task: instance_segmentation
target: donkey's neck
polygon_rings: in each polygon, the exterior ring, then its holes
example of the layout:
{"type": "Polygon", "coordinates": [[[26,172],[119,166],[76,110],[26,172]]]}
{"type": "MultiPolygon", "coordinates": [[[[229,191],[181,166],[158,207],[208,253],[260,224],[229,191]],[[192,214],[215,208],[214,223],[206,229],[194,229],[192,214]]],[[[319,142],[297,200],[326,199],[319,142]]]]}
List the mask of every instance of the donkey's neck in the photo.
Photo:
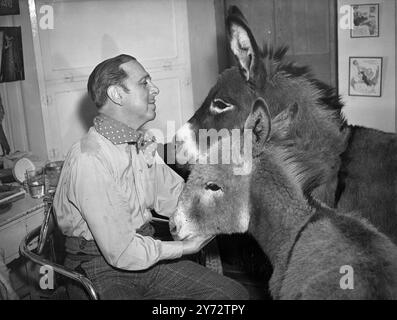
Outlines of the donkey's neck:
{"type": "Polygon", "coordinates": [[[315,209],[310,206],[300,189],[300,187],[291,175],[291,171],[286,168],[281,160],[270,154],[263,154],[255,166],[251,183],[252,188],[250,192],[251,202],[251,215],[249,231],[256,239],[264,251],[268,256],[274,266],[283,258],[282,255],[287,253],[289,246],[293,244],[294,240],[301,229],[315,212],[315,209]]]}

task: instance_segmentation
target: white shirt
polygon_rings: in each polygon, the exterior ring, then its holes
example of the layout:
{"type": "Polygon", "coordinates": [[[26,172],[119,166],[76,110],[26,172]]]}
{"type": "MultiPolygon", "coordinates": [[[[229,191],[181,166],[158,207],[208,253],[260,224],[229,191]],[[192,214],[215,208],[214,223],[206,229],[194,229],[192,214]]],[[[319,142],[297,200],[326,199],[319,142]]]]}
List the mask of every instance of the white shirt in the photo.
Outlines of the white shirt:
{"type": "Polygon", "coordinates": [[[165,164],[156,152],[153,166],[149,167],[141,151],[137,154],[135,145],[125,144],[116,145],[101,135],[92,127],[86,135],[70,149],[64,164],[54,199],[54,206],[59,227],[66,236],[77,237],[82,237],[88,240],[94,239],[108,263],[118,268],[130,270],[139,270],[146,269],[160,260],[179,258],[183,253],[182,243],[178,241],[162,241],[138,234],[135,231],[152,218],[150,209],[154,209],[158,213],[165,216],[169,216],[175,211],[178,199],[183,187],[183,179],[165,164]]]}

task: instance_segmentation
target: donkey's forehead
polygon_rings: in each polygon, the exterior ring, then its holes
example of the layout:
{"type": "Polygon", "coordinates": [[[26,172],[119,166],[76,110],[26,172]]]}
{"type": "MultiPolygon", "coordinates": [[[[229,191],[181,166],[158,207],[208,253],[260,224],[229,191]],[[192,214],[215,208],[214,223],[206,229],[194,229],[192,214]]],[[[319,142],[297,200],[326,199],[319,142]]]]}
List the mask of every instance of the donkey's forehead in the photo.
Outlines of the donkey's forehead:
{"type": "Polygon", "coordinates": [[[217,95],[240,96],[245,93],[249,93],[250,89],[247,85],[246,81],[237,67],[233,67],[226,70],[219,76],[218,81],[214,88],[214,90],[217,95]]]}
{"type": "Polygon", "coordinates": [[[223,71],[219,76],[219,80],[220,82],[227,81],[243,83],[247,82],[246,81],[242,75],[238,67],[234,66],[223,71]]]}
{"type": "Polygon", "coordinates": [[[247,84],[241,73],[237,67],[233,67],[226,70],[220,74],[216,83],[212,88],[209,93],[207,97],[207,101],[202,106],[202,108],[209,108],[210,104],[209,103],[215,99],[221,99],[229,103],[234,104],[238,108],[245,107],[244,103],[251,103],[255,96],[255,93],[247,84]]]}
{"type": "Polygon", "coordinates": [[[244,123],[250,111],[252,104],[256,97],[257,93],[249,87],[237,67],[233,67],[226,70],[220,75],[216,84],[210,91],[205,101],[189,121],[191,129],[196,132],[200,129],[214,129],[219,130],[223,128],[240,128],[244,123]],[[227,110],[223,110],[214,103],[223,103],[227,106],[227,110]]]}

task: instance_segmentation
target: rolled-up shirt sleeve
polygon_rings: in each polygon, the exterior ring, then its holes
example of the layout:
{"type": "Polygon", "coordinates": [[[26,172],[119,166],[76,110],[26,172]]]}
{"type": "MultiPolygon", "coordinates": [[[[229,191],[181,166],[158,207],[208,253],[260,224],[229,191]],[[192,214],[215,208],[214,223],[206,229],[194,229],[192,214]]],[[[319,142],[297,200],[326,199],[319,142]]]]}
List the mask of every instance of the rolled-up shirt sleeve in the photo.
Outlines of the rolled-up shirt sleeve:
{"type": "Polygon", "coordinates": [[[155,204],[154,208],[156,212],[164,216],[169,217],[174,214],[177,206],[178,200],[184,186],[184,182],[182,178],[174,171],[170,167],[164,163],[163,159],[156,153],[156,178],[157,188],[155,196],[155,204]]]}
{"type": "MultiPolygon", "coordinates": [[[[129,270],[142,270],[151,266],[160,260],[177,258],[181,256],[183,250],[182,243],[178,241],[160,241],[147,236],[143,236],[135,232],[137,227],[133,221],[133,214],[126,198],[113,178],[111,170],[94,155],[90,154],[81,154],[71,173],[74,186],[69,189],[68,200],[78,208],[104,257],[108,263],[117,268],[129,270]]],[[[141,210],[138,205],[133,210],[141,210]]]]}

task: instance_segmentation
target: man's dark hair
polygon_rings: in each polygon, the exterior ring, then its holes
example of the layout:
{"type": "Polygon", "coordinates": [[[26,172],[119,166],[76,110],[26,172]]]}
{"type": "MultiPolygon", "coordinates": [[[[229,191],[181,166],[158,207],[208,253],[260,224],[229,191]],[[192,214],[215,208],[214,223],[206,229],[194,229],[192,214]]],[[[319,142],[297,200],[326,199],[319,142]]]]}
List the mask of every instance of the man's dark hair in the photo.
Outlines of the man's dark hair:
{"type": "Polygon", "coordinates": [[[120,65],[133,60],[137,61],[133,56],[122,54],[115,57],[106,60],[97,65],[90,75],[88,81],[87,85],[88,93],[92,100],[99,110],[105,103],[107,99],[107,90],[109,86],[114,85],[120,85],[127,93],[128,91],[123,82],[128,76],[124,70],[120,66],[120,65]]]}

